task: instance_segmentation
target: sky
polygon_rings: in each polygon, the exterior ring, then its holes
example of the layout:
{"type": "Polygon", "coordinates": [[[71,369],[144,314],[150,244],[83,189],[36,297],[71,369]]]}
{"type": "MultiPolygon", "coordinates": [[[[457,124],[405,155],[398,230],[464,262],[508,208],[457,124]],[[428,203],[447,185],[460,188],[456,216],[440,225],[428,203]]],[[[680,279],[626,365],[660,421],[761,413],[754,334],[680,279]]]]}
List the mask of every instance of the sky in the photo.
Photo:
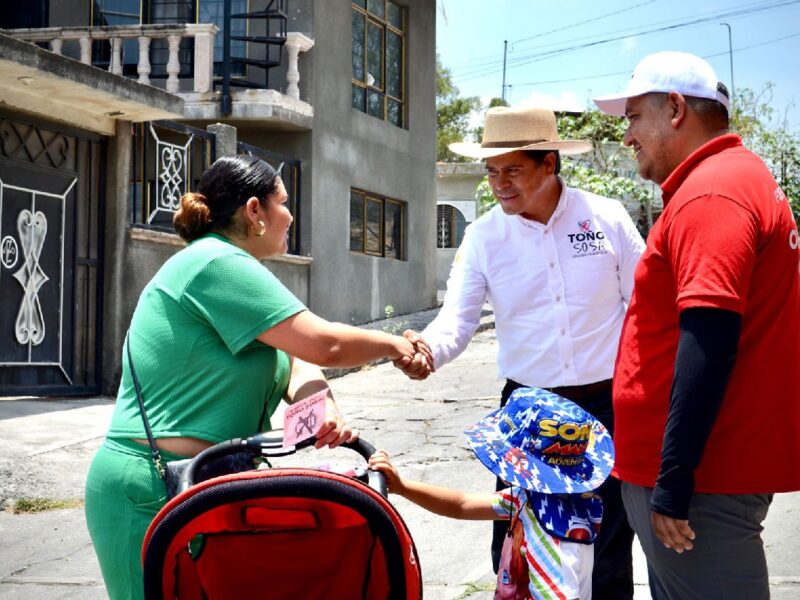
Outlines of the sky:
{"type": "Polygon", "coordinates": [[[735,92],[744,87],[760,93],[770,81],[775,87],[763,97],[782,119],[785,114],[791,130],[800,132],[800,0],[604,0],[437,0],[437,52],[443,65],[450,69],[461,96],[480,96],[484,102],[502,94],[504,45],[507,40],[505,96],[510,105],[533,104],[560,110],[585,110],[593,97],[623,90],[637,62],[649,53],[665,50],[679,50],[693,53],[706,59],[730,90],[732,79],[735,92]]]}

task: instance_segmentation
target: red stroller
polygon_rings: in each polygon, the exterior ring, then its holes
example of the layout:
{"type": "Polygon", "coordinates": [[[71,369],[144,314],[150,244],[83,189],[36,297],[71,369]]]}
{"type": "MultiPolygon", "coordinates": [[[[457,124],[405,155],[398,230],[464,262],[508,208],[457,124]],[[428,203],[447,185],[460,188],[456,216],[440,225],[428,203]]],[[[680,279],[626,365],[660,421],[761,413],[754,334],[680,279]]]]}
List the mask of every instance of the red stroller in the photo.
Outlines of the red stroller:
{"type": "MultiPolygon", "coordinates": [[[[405,523],[387,499],[384,475],[366,469],[358,478],[306,468],[271,468],[221,476],[195,483],[200,467],[222,456],[245,451],[257,456],[275,457],[294,453],[297,448],[283,448],[280,430],[241,440],[226,441],[198,454],[184,471],[178,495],[162,508],[147,531],[142,551],[145,597],[149,600],[161,599],[202,600],[241,598],[355,600],[417,600],[422,598],[421,574],[416,550],[405,523]]],[[[370,444],[360,440],[348,446],[367,459],[375,450],[370,444]]]]}

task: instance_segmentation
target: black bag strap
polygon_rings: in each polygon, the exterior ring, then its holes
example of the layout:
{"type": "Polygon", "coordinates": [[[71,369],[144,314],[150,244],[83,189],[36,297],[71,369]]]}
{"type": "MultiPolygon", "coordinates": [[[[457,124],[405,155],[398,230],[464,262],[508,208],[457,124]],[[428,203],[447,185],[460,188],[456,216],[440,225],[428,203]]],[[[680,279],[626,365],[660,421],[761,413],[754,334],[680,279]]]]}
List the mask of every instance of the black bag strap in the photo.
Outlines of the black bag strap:
{"type": "Polygon", "coordinates": [[[140,384],[136,373],[132,359],[129,340],[130,332],[126,338],[127,358],[133,381],[137,399],[145,430],[151,451],[151,455],[157,472],[159,476],[162,480],[166,481],[166,472],[161,455],[152,433],[146,414],[143,401],[140,384]]]}

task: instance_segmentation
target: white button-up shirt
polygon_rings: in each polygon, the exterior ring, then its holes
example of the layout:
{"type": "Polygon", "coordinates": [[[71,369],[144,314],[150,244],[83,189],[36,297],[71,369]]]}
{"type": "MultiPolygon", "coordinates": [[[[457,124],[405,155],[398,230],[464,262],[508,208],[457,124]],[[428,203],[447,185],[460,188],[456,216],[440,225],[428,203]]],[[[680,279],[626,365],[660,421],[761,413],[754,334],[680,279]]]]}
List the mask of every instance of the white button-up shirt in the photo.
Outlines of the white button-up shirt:
{"type": "Polygon", "coordinates": [[[567,187],[562,180],[562,191],[557,208],[547,224],[507,215],[498,205],[469,226],[453,263],[442,308],[432,323],[421,334],[431,347],[437,368],[453,360],[463,351],[479,325],[481,308],[488,297],[495,314],[499,375],[527,386],[546,387],[581,385],[611,378],[624,315],[632,292],[634,268],[644,248],[644,243],[623,205],[617,201],[567,187]]]}

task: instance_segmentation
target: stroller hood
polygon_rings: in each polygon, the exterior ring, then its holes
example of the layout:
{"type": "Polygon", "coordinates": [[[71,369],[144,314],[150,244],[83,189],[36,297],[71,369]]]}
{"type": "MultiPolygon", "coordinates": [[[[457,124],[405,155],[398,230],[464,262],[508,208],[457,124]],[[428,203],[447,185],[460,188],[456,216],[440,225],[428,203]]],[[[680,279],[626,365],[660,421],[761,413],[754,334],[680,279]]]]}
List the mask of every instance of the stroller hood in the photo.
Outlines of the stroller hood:
{"type": "Polygon", "coordinates": [[[325,600],[381,599],[416,600],[422,597],[421,575],[417,554],[407,527],[393,506],[381,495],[362,482],[334,473],[298,468],[279,468],[228,475],[202,482],[172,499],[157,515],[146,534],[142,552],[145,598],[194,600],[247,597],[255,598],[325,600]]]}

